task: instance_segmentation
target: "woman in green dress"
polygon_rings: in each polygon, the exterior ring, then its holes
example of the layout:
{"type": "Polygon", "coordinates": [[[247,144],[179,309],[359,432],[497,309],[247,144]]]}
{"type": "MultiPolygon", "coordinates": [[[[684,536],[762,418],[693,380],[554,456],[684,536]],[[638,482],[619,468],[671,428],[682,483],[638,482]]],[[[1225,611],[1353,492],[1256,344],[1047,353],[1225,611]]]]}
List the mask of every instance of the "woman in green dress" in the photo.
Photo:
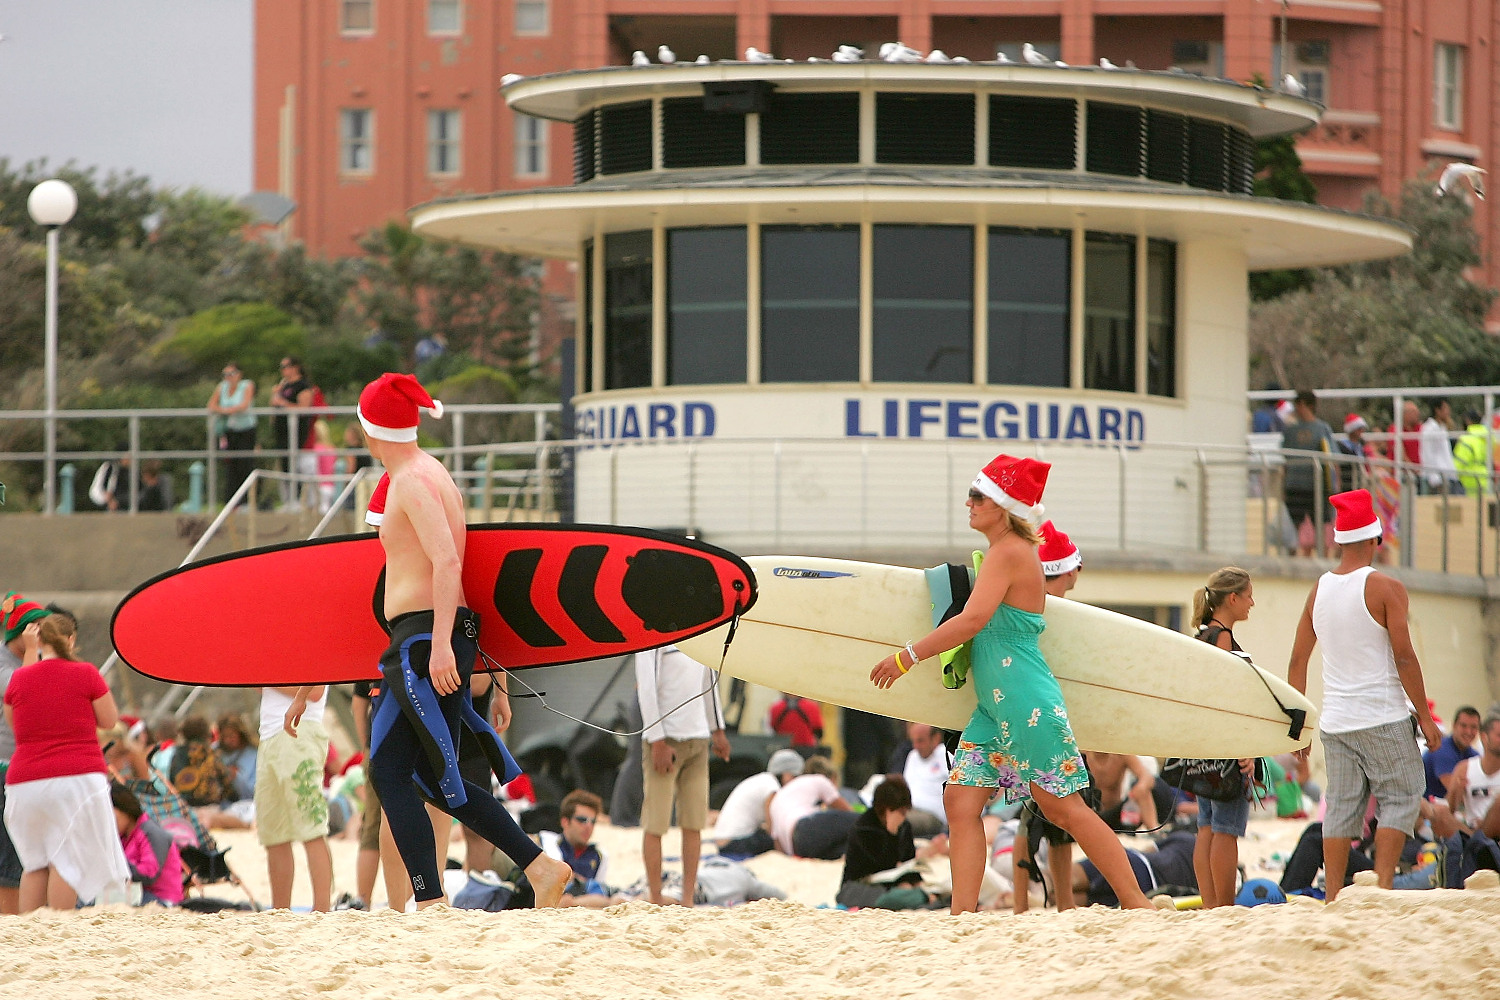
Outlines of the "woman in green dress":
{"type": "Polygon", "coordinates": [[[983,810],[997,792],[1007,803],[1031,797],[1048,820],[1070,833],[1108,880],[1124,908],[1149,908],[1120,842],[1078,794],[1090,781],[1070,727],[1061,691],[1037,645],[1044,626],[1045,578],[1037,553],[1038,527],[1045,518],[1041,498],[1050,464],[1001,454],[977,476],[968,494],[969,525],[986,536],[989,547],[964,610],[920,639],[880,661],[870,679],[883,689],[896,683],[917,662],[973,639],[971,677],[978,704],[962,735],[943,799],[949,825],[953,914],[976,910],[985,861],[983,810]]]}

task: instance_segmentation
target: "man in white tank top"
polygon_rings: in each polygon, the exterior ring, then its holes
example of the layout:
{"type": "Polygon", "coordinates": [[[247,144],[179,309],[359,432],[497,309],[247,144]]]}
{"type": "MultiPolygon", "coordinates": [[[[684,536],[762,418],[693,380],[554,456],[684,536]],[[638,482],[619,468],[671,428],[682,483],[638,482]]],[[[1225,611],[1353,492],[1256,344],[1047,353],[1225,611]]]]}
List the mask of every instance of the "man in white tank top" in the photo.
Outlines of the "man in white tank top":
{"type": "Polygon", "coordinates": [[[1455,769],[1455,776],[1462,775],[1465,780],[1462,784],[1455,782],[1448,801],[1455,815],[1466,827],[1468,833],[1481,832],[1492,838],[1500,838],[1500,809],[1493,808],[1495,799],[1500,796],[1500,714],[1492,710],[1484,720],[1480,733],[1481,755],[1461,761],[1455,769]]]}
{"type": "Polygon", "coordinates": [[[1300,692],[1306,692],[1309,657],[1316,643],[1322,645],[1323,702],[1320,723],[1328,775],[1323,845],[1327,900],[1333,901],[1342,887],[1352,841],[1360,836],[1369,796],[1376,798],[1375,870],[1381,886],[1390,889],[1400,852],[1418,817],[1426,780],[1415,738],[1413,715],[1429,748],[1436,748],[1442,738],[1428,708],[1421,669],[1408,629],[1408,594],[1398,581],[1371,568],[1382,533],[1368,491],[1354,490],[1329,497],[1336,510],[1335,542],[1342,547],[1338,566],[1318,579],[1304,606],[1290,660],[1287,680],[1300,692]]]}

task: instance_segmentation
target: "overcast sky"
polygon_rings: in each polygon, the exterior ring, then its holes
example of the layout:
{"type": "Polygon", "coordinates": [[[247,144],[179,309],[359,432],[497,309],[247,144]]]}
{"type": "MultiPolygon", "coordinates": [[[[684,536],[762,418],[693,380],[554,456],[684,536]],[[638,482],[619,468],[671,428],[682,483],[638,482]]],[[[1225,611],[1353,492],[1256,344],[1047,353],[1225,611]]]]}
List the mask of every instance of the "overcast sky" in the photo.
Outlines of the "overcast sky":
{"type": "Polygon", "coordinates": [[[18,163],[44,157],[54,166],[68,162],[146,175],[160,186],[196,186],[234,197],[249,192],[251,183],[252,26],[253,0],[0,0],[0,151],[0,157],[18,163]]]}

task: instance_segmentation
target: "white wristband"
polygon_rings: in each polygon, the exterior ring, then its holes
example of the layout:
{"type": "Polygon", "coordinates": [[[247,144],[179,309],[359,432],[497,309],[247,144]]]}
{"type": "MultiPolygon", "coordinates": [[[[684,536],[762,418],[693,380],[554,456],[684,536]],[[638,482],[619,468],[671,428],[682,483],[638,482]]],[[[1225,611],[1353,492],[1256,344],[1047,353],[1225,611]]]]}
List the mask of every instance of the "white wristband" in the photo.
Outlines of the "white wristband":
{"type": "Polygon", "coordinates": [[[911,660],[912,666],[915,666],[919,659],[914,649],[914,644],[912,641],[908,641],[904,647],[911,660]]]}

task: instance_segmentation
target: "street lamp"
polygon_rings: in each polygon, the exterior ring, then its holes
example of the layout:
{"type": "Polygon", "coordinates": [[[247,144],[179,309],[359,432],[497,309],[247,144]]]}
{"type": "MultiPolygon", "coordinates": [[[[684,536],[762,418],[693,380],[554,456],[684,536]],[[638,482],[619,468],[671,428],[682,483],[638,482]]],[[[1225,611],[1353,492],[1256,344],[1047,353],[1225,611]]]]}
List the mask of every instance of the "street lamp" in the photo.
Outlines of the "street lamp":
{"type": "Polygon", "coordinates": [[[45,303],[45,383],[46,405],[44,481],[44,513],[49,515],[55,512],[57,377],[57,263],[59,228],[69,222],[77,209],[77,197],[73,188],[61,179],[49,179],[37,185],[28,197],[28,211],[34,222],[47,228],[46,298],[45,303]]]}

